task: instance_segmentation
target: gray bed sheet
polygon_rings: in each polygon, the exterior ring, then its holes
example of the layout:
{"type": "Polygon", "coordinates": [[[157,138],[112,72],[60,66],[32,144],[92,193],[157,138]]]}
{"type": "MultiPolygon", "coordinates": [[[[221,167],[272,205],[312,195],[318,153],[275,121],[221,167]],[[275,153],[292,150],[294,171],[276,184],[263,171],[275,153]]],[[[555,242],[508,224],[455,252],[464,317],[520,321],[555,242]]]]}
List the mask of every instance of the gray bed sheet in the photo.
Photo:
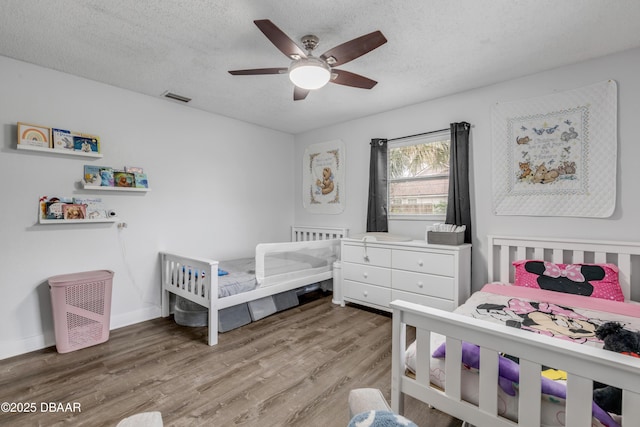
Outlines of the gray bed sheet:
{"type": "Polygon", "coordinates": [[[255,289],[257,285],[255,270],[255,258],[243,258],[234,260],[220,261],[218,268],[229,273],[229,274],[218,277],[218,297],[221,298],[249,291],[255,289]]]}

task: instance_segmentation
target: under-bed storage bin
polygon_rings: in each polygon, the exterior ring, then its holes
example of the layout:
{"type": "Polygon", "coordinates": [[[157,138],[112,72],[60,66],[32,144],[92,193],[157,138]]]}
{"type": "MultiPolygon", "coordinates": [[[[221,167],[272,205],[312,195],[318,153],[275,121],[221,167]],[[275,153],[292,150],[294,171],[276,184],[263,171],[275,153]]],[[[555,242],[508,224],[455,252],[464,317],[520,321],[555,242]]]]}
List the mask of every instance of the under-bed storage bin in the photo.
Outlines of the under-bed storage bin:
{"type": "Polygon", "coordinates": [[[299,301],[298,297],[297,290],[291,290],[284,292],[280,293],[273,296],[274,301],[276,310],[278,312],[294,307],[299,305],[299,301]]]}
{"type": "MultiPolygon", "coordinates": [[[[184,298],[180,296],[176,296],[176,303],[174,309],[174,321],[181,326],[198,327],[208,326],[208,309],[205,307],[184,298]]],[[[243,303],[238,305],[219,310],[218,313],[218,332],[223,333],[251,323],[252,320],[247,303],[243,303]]]]}
{"type": "Polygon", "coordinates": [[[238,305],[226,308],[218,311],[218,330],[222,333],[232,330],[251,323],[251,317],[247,303],[243,303],[238,305]]]}
{"type": "Polygon", "coordinates": [[[113,272],[108,270],[98,270],[50,277],[48,281],[51,294],[55,338],[57,351],[61,353],[65,353],[105,342],[109,337],[113,272]]]}
{"type": "Polygon", "coordinates": [[[207,308],[178,295],[176,298],[176,302],[174,310],[174,320],[178,325],[192,327],[200,327],[208,325],[208,310],[207,308]]]}
{"type": "Polygon", "coordinates": [[[252,301],[248,302],[249,310],[253,321],[256,321],[275,313],[277,311],[274,300],[272,296],[268,296],[252,301]]]}

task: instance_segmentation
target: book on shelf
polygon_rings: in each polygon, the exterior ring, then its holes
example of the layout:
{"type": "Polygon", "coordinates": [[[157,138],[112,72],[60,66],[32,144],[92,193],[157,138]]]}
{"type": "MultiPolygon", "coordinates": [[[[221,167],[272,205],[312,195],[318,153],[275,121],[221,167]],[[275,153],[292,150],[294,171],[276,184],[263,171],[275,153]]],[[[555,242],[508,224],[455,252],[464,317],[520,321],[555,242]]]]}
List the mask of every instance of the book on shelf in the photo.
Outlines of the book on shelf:
{"type": "Polygon", "coordinates": [[[108,218],[108,211],[101,198],[91,197],[74,197],[73,202],[76,204],[84,206],[86,215],[85,216],[86,219],[103,219],[108,218]]]}
{"type": "Polygon", "coordinates": [[[68,220],[84,220],[86,217],[86,205],[76,204],[71,203],[69,204],[63,204],[62,207],[63,215],[63,219],[68,220]]]}
{"type": "Polygon", "coordinates": [[[53,148],[59,150],[66,150],[73,151],[74,147],[73,138],[70,131],[66,130],[53,128],[52,130],[53,148]]]}
{"type": "Polygon", "coordinates": [[[84,169],[83,182],[85,186],[101,186],[101,182],[100,171],[101,167],[92,165],[84,165],[84,169]]]}
{"type": "Polygon", "coordinates": [[[101,167],[100,170],[101,186],[113,187],[115,185],[114,178],[114,173],[113,168],[109,167],[101,167]]]}
{"type": "Polygon", "coordinates": [[[144,173],[137,173],[134,175],[135,181],[135,187],[138,188],[148,188],[148,182],[147,175],[144,173]]]}
{"type": "Polygon", "coordinates": [[[98,136],[61,129],[53,128],[52,131],[53,148],[63,150],[76,151],[90,153],[100,153],[100,142],[98,136]]]}
{"type": "Polygon", "coordinates": [[[99,139],[97,136],[89,135],[79,135],[77,136],[73,135],[74,150],[76,151],[99,153],[99,139]]]}
{"type": "Polygon", "coordinates": [[[144,172],[143,168],[142,167],[130,166],[125,166],[124,169],[125,172],[135,173],[134,174],[138,173],[140,174],[144,172]]]}
{"type": "Polygon", "coordinates": [[[52,197],[44,196],[40,198],[40,214],[43,219],[64,219],[64,206],[67,204],[72,204],[74,199],[67,197],[52,197]]]}
{"type": "Polygon", "coordinates": [[[114,181],[116,187],[134,187],[135,181],[134,174],[129,172],[119,171],[114,171],[114,181]]]}

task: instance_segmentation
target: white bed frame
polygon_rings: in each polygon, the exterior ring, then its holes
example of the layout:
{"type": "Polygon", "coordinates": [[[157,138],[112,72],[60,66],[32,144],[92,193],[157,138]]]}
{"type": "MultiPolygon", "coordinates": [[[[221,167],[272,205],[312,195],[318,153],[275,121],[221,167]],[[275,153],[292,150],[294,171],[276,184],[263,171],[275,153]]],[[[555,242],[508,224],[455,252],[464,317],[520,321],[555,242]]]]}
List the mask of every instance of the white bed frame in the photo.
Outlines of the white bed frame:
{"type": "Polygon", "coordinates": [[[218,310],[255,300],[332,278],[332,269],[303,277],[279,279],[270,277],[265,279],[264,266],[264,258],[267,253],[300,249],[300,247],[318,248],[336,245],[339,252],[339,239],[348,235],[347,228],[294,226],[291,233],[292,242],[257,244],[256,249],[256,276],[259,286],[254,290],[218,299],[218,261],[208,259],[161,252],[162,316],[167,318],[170,314],[170,292],[208,308],[208,342],[211,347],[218,343],[218,310]],[[204,275],[184,275],[182,266],[187,267],[183,270],[204,272],[204,275]]]}
{"type": "MultiPolygon", "coordinates": [[[[493,427],[519,426],[540,427],[540,409],[541,365],[550,366],[568,372],[565,418],[567,427],[583,427],[592,425],[592,381],[598,381],[623,389],[622,426],[637,426],[640,419],[640,363],[639,359],[592,347],[584,346],[545,336],[403,301],[397,300],[391,303],[393,309],[392,368],[392,409],[402,415],[405,393],[471,425],[493,427]],[[430,338],[431,331],[446,336],[447,357],[445,361],[446,375],[444,390],[431,386],[429,379],[429,357],[418,357],[415,380],[405,375],[406,325],[416,326],[417,355],[431,355],[430,338]],[[497,415],[498,395],[498,352],[503,352],[520,358],[519,412],[518,423],[497,415]],[[461,400],[461,341],[479,344],[481,361],[479,378],[480,396],[478,406],[461,400]]],[[[592,241],[574,239],[549,239],[489,236],[488,281],[513,282],[512,261],[522,259],[542,259],[558,263],[607,262],[618,265],[620,282],[626,298],[630,299],[632,290],[640,293],[640,243],[592,241]]]]}

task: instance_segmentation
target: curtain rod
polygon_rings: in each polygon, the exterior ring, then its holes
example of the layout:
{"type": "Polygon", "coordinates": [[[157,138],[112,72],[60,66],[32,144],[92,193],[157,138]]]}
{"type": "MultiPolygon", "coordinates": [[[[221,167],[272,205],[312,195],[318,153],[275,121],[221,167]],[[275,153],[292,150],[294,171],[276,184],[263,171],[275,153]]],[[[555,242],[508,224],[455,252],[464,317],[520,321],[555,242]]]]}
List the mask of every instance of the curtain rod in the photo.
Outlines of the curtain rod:
{"type": "Polygon", "coordinates": [[[427,135],[442,132],[450,130],[448,129],[450,128],[447,128],[438,130],[431,131],[405,136],[395,138],[387,139],[387,141],[393,141],[405,139],[414,137],[419,136],[427,135]]]}
{"type": "MultiPolygon", "coordinates": [[[[451,130],[449,129],[451,128],[446,128],[444,129],[436,130],[405,136],[388,139],[386,140],[389,141],[393,141],[405,139],[414,137],[427,135],[442,132],[451,130]]],[[[470,127],[474,127],[473,125],[469,125],[470,127]]]]}

